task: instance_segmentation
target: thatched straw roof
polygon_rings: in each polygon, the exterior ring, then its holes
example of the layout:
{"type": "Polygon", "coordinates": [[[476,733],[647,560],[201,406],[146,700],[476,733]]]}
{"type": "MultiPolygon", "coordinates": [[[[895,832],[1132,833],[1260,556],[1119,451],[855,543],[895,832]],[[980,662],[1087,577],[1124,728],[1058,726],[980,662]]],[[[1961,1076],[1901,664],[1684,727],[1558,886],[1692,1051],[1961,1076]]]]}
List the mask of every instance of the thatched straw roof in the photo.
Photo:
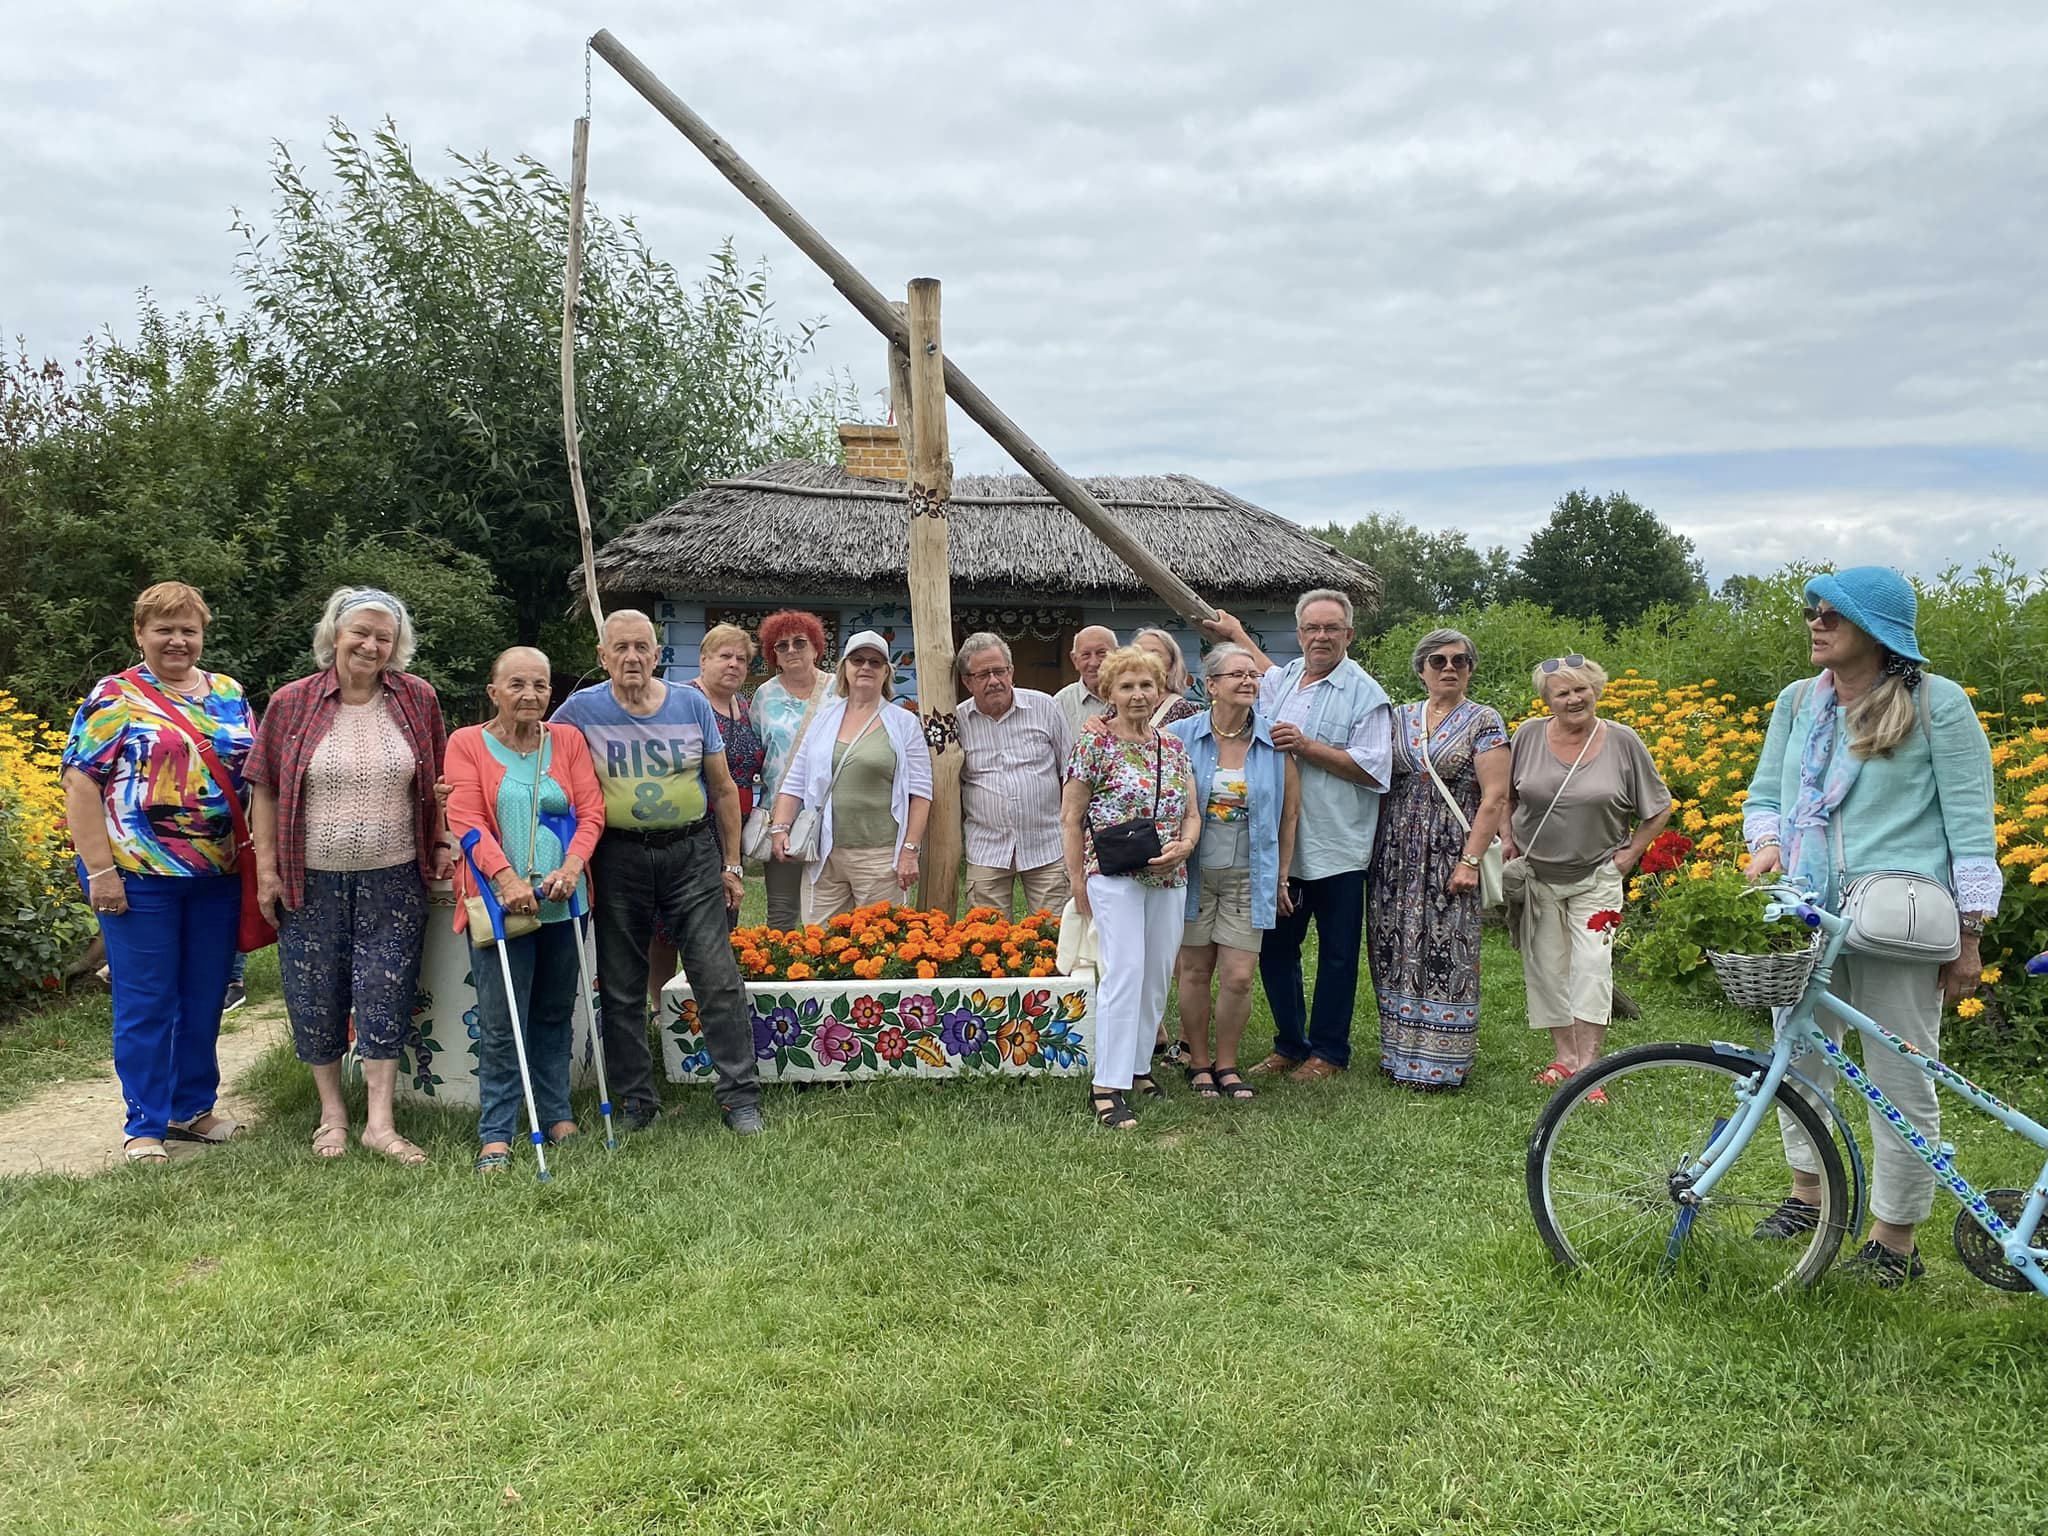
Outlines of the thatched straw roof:
{"type": "MultiPolygon", "coordinates": [[[[898,483],[852,477],[835,465],[790,459],[734,479],[715,482],[612,539],[595,557],[600,592],[700,594],[741,601],[779,601],[798,596],[864,598],[906,587],[908,528],[906,489],[898,483]]],[[[1275,514],[1189,476],[1096,477],[1083,483],[1126,527],[1196,591],[1226,607],[1251,603],[1291,604],[1300,591],[1336,587],[1364,603],[1376,601],[1381,582],[1372,570],[1275,514]]],[[[1028,476],[967,475],[956,480],[948,530],[955,598],[988,602],[1145,600],[1150,592],[1134,573],[1028,476]]]]}

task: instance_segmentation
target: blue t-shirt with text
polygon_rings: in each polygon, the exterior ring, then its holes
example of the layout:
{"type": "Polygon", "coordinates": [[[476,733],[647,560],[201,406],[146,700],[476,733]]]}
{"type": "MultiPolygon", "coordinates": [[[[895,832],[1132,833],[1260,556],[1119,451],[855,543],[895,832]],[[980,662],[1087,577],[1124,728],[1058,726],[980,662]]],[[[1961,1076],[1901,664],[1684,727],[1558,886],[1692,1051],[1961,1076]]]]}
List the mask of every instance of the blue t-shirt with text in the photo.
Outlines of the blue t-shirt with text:
{"type": "Polygon", "coordinates": [[[653,714],[635,716],[618,702],[608,681],[578,690],[555,711],[554,720],[576,726],[585,736],[604,795],[607,827],[651,831],[683,827],[705,816],[709,799],[701,765],[705,755],[725,750],[715,713],[701,691],[664,682],[665,699],[653,714]]]}

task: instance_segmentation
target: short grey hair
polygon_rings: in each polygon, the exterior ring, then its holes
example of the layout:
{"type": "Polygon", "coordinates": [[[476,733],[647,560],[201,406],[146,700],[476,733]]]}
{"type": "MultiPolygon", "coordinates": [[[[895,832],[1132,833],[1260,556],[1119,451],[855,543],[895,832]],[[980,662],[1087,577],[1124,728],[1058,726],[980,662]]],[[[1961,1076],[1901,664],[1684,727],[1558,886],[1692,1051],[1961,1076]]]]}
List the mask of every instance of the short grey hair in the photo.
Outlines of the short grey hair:
{"type": "Polygon", "coordinates": [[[1323,588],[1312,590],[1301,595],[1295,606],[1295,619],[1298,628],[1303,622],[1307,608],[1315,602],[1333,602],[1341,607],[1347,628],[1355,628],[1355,616],[1352,600],[1347,594],[1336,589],[1323,588]]]}
{"type": "Polygon", "coordinates": [[[985,651],[994,650],[1000,653],[1006,665],[1014,665],[1014,660],[1010,647],[1000,636],[990,632],[983,631],[970,634],[960,644],[956,652],[954,667],[957,679],[965,680],[971,658],[985,651]]]}
{"type": "Polygon", "coordinates": [[[386,613],[396,628],[395,642],[385,670],[404,672],[416,652],[416,635],[408,608],[399,598],[381,589],[365,587],[341,587],[330,595],[312,636],[312,653],[316,665],[324,671],[335,665],[338,634],[343,620],[350,614],[361,609],[373,609],[386,613]]]}
{"type": "Polygon", "coordinates": [[[1185,693],[1189,679],[1184,653],[1179,641],[1172,632],[1157,626],[1144,626],[1134,632],[1131,644],[1137,645],[1149,636],[1159,639],[1169,652],[1166,683],[1169,690],[1176,694],[1185,693]]]}
{"type": "Polygon", "coordinates": [[[1411,659],[1412,670],[1418,676],[1422,675],[1427,658],[1448,646],[1458,645],[1471,662],[1470,670],[1476,674],[1478,663],[1476,647],[1470,637],[1460,631],[1449,628],[1438,628],[1430,631],[1419,640],[1414,648],[1411,659]]]}
{"type": "Polygon", "coordinates": [[[1219,642],[1211,647],[1201,660],[1205,679],[1212,680],[1219,676],[1227,663],[1241,657],[1251,661],[1256,665],[1256,658],[1248,648],[1233,642],[1219,642]]]}

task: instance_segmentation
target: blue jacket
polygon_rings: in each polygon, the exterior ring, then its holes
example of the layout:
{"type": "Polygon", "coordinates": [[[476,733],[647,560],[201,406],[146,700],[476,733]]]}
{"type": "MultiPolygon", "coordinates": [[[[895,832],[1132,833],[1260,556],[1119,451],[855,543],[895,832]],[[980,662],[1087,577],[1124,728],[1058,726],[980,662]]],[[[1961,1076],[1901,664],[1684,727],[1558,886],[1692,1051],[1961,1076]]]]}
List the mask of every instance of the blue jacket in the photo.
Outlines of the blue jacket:
{"type": "MultiPolygon", "coordinates": [[[[1284,808],[1286,757],[1272,743],[1269,724],[1262,714],[1256,714],[1245,766],[1249,819],[1251,922],[1254,929],[1265,930],[1275,927],[1279,877],[1279,831],[1284,808]]],[[[1207,710],[1167,726],[1188,748],[1198,807],[1207,806],[1220,754],[1207,710]]],[[[1198,914],[1201,885],[1199,865],[1188,871],[1186,918],[1192,922],[1198,914]]]]}
{"type": "MultiPolygon", "coordinates": [[[[1887,757],[1865,759],[1847,796],[1832,816],[1840,831],[1841,860],[1837,863],[1832,825],[1829,846],[1830,890],[1822,894],[1828,905],[1838,905],[1845,880],[1878,870],[1912,870],[1951,887],[1964,911],[1996,910],[2002,879],[1996,860],[1993,775],[1988,742],[1970,699],[1954,681],[1928,673],[1920,686],[1927,691],[1926,731],[1920,725],[1887,757]]],[[[1779,696],[1744,808],[1744,834],[1752,840],[1767,834],[1783,836],[1779,818],[1790,814],[1799,794],[1801,748],[1813,721],[1817,690],[1809,679],[1789,685],[1779,696]]]]}

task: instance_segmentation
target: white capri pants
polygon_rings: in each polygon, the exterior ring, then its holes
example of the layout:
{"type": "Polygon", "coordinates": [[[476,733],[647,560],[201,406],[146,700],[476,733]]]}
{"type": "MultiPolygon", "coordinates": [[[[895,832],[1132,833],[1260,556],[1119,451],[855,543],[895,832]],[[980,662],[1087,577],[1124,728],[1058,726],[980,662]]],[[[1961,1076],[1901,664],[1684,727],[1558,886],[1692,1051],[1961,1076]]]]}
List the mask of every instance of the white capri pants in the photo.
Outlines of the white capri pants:
{"type": "Polygon", "coordinates": [[[1134,1077],[1149,1073],[1150,1061],[1184,927],[1186,890],[1141,884],[1133,877],[1090,875],[1086,882],[1101,960],[1096,998],[1094,1087],[1104,1090],[1128,1090],[1134,1077]]]}
{"type": "MultiPolygon", "coordinates": [[[[1942,1013],[1938,964],[1903,962],[1846,952],[1836,963],[1829,991],[1925,1054],[1937,1057],[1942,1013]]],[[[1872,1212],[1880,1221],[1913,1226],[1930,1216],[1937,1183],[1932,1169],[1900,1139],[1873,1104],[1868,1108],[1872,1212]]],[[[1911,1062],[1881,1042],[1864,1039],[1860,1051],[1862,1071],[1931,1142],[1938,1142],[1940,1106],[1935,1084],[1911,1062]]],[[[1806,1137],[1781,1110],[1780,1123],[1788,1164],[1803,1172],[1818,1174],[1820,1168],[1806,1137]]],[[[1854,1107],[1841,1099],[1842,1084],[1816,1051],[1796,1056],[1792,1065],[1833,1096],[1846,1114],[1854,1107]]],[[[1840,1020],[1819,1013],[1816,1020],[1838,1044],[1847,1028],[1840,1020]]]]}
{"type": "Polygon", "coordinates": [[[1611,936],[1590,929],[1588,922],[1597,912],[1621,910],[1625,904],[1623,879],[1610,861],[1582,880],[1555,886],[1532,874],[1526,886],[1521,935],[1529,1027],[1559,1030],[1577,1021],[1604,1026],[1610,1021],[1613,988],[1611,936]]]}

